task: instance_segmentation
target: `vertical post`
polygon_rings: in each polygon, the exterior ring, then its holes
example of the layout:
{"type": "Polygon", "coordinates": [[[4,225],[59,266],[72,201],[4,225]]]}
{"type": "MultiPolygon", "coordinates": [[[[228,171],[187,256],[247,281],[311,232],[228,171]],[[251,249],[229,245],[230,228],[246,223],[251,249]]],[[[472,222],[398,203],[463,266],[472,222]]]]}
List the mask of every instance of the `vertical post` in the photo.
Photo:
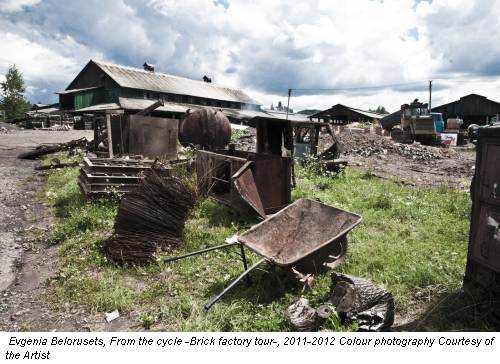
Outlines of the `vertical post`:
{"type": "Polygon", "coordinates": [[[92,115],[92,122],[94,134],[94,151],[97,152],[99,143],[99,136],[98,123],[96,118],[95,115],[92,115]]]}
{"type": "Polygon", "coordinates": [[[296,185],[295,173],[294,166],[294,154],[293,129],[291,123],[288,119],[289,115],[289,109],[292,90],[290,87],[288,90],[288,96],[286,114],[286,118],[288,129],[289,136],[292,144],[291,147],[291,162],[292,182],[292,187],[295,187],[296,185]]]}
{"type": "Polygon", "coordinates": [[[430,80],[429,83],[429,113],[431,112],[432,98],[432,80],[430,80]]]}
{"type": "Polygon", "coordinates": [[[113,148],[111,130],[111,115],[108,113],[106,113],[106,118],[107,134],[108,144],[109,158],[113,158],[114,157],[113,152],[113,148]]]}

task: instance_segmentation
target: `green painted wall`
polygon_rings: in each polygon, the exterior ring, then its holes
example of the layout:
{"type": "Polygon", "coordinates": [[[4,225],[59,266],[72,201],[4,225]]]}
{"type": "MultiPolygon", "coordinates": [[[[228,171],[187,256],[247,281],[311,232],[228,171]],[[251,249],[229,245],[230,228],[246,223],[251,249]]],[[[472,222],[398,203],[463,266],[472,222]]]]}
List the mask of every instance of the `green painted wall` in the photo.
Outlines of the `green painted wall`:
{"type": "Polygon", "coordinates": [[[89,90],[80,92],[74,95],[74,109],[77,110],[90,106],[103,102],[104,97],[102,89],[97,89],[93,90],[89,90]]]}

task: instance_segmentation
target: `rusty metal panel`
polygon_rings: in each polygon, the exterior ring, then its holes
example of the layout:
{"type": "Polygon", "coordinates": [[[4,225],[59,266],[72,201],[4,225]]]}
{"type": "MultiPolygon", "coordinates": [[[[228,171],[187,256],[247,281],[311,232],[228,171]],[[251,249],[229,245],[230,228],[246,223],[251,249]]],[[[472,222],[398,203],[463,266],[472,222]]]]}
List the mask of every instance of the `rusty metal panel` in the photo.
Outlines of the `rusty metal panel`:
{"type": "Polygon", "coordinates": [[[471,190],[471,196],[473,203],[466,274],[464,280],[464,284],[475,283],[489,290],[500,292],[500,168],[500,126],[480,127],[478,133],[477,155],[476,160],[476,169],[471,190]]]}
{"type": "MultiPolygon", "coordinates": [[[[252,162],[251,169],[256,191],[250,193],[259,197],[265,214],[270,214],[280,210],[291,202],[291,159],[269,155],[232,150],[219,150],[214,152],[198,151],[196,165],[200,191],[212,196],[221,202],[239,208],[242,202],[248,207],[248,196],[242,196],[235,183],[229,183],[229,191],[213,188],[218,182],[224,183],[220,180],[226,180],[226,173],[221,173],[229,168],[232,177],[247,162],[252,162]],[[225,162],[228,167],[221,167],[225,162]]],[[[253,203],[252,209],[260,208],[252,197],[253,203]]],[[[249,174],[243,178],[249,178],[249,174]]],[[[260,211],[259,215],[264,216],[260,211]]]]}
{"type": "Polygon", "coordinates": [[[178,120],[174,119],[135,115],[129,115],[128,132],[128,153],[142,155],[152,158],[159,157],[165,157],[169,158],[176,157],[177,153],[178,120]]]}
{"type": "Polygon", "coordinates": [[[480,197],[482,201],[495,204],[500,204],[500,167],[500,144],[487,144],[484,149],[481,163],[484,167],[481,171],[481,182],[480,197]]]}
{"type": "Polygon", "coordinates": [[[291,202],[291,159],[289,158],[271,156],[264,159],[259,159],[254,161],[255,165],[252,169],[254,173],[255,181],[266,213],[274,213],[286,206],[291,202]]]}
{"type": "Polygon", "coordinates": [[[491,207],[485,205],[481,207],[478,229],[476,234],[475,243],[472,247],[472,255],[474,259],[481,262],[498,272],[500,272],[500,211],[491,207]]]}
{"type": "Polygon", "coordinates": [[[246,162],[243,166],[233,177],[235,186],[241,196],[261,217],[266,218],[266,214],[256,185],[253,173],[251,168],[253,163],[251,162],[246,162]]]}
{"type": "Polygon", "coordinates": [[[276,265],[283,266],[291,266],[342,237],[362,221],[361,216],[308,199],[300,199],[266,220],[248,230],[238,237],[238,241],[276,265]]]}

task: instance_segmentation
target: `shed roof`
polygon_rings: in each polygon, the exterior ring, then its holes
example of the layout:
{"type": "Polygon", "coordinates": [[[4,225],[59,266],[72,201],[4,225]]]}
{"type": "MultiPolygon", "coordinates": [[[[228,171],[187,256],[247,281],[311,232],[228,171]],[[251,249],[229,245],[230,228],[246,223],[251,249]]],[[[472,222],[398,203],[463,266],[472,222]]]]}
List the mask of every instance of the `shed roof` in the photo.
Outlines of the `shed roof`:
{"type": "Polygon", "coordinates": [[[326,110],[324,110],[312,115],[309,116],[312,118],[316,118],[324,116],[331,116],[333,112],[334,109],[340,109],[340,108],[348,110],[354,113],[355,113],[374,119],[379,119],[383,118],[386,114],[380,114],[375,112],[367,111],[355,108],[340,104],[337,104],[326,110]]]}
{"type": "MultiPolygon", "coordinates": [[[[203,108],[221,109],[228,117],[243,121],[249,121],[255,119],[270,119],[278,121],[286,121],[286,113],[272,112],[259,110],[243,109],[235,109],[214,107],[183,103],[169,102],[164,102],[163,106],[158,107],[155,111],[173,113],[184,113],[189,109],[193,110],[203,108]]],[[[125,110],[137,111],[145,109],[153,104],[155,100],[128,98],[120,97],[118,103],[105,103],[91,106],[76,110],[78,112],[98,112],[108,110],[124,109],[125,110]]],[[[289,113],[288,118],[293,124],[307,123],[308,124],[324,124],[312,121],[303,115],[289,113]]]]}
{"type": "Polygon", "coordinates": [[[225,86],[162,73],[146,71],[142,69],[90,60],[96,65],[120,86],[128,88],[139,89],[156,92],[168,93],[198,97],[219,100],[249,104],[260,105],[254,100],[241,90],[225,86]]]}

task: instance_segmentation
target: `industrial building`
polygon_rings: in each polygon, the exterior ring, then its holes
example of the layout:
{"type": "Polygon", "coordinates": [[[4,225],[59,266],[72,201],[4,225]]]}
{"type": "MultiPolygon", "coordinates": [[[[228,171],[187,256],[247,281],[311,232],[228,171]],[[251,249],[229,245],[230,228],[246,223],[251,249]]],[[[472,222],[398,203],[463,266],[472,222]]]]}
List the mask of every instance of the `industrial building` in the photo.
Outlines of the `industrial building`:
{"type": "Polygon", "coordinates": [[[65,90],[59,93],[60,108],[67,111],[82,112],[117,109],[134,110],[141,110],[157,100],[162,100],[166,105],[157,109],[157,112],[170,113],[172,117],[185,112],[190,105],[209,106],[239,110],[259,110],[260,105],[246,94],[243,91],[211,83],[208,78],[201,81],[155,72],[152,65],[145,63],[143,69],[134,68],[91,60],[81,71],[65,90]]]}
{"type": "MultiPolygon", "coordinates": [[[[500,114],[500,103],[495,101],[490,100],[484,96],[476,94],[470,94],[460,98],[460,99],[443,105],[432,108],[432,112],[442,113],[445,121],[449,118],[461,118],[464,122],[462,127],[466,127],[471,124],[485,125],[494,117],[498,117],[500,114]]],[[[388,130],[400,123],[401,115],[401,111],[399,110],[389,115],[388,115],[381,119],[381,125],[388,130]]]]}
{"type": "Polygon", "coordinates": [[[444,120],[451,118],[460,118],[464,120],[464,127],[473,124],[485,125],[489,122],[491,118],[496,117],[500,114],[500,103],[488,99],[484,96],[476,94],[470,94],[460,98],[460,99],[443,105],[432,108],[433,113],[434,112],[442,113],[444,120]]]}
{"type": "Polygon", "coordinates": [[[339,125],[348,124],[354,122],[374,122],[382,119],[385,115],[370,111],[363,110],[346,106],[341,104],[337,104],[328,109],[309,116],[312,120],[316,119],[319,121],[329,122],[333,124],[341,124],[339,125]]]}

